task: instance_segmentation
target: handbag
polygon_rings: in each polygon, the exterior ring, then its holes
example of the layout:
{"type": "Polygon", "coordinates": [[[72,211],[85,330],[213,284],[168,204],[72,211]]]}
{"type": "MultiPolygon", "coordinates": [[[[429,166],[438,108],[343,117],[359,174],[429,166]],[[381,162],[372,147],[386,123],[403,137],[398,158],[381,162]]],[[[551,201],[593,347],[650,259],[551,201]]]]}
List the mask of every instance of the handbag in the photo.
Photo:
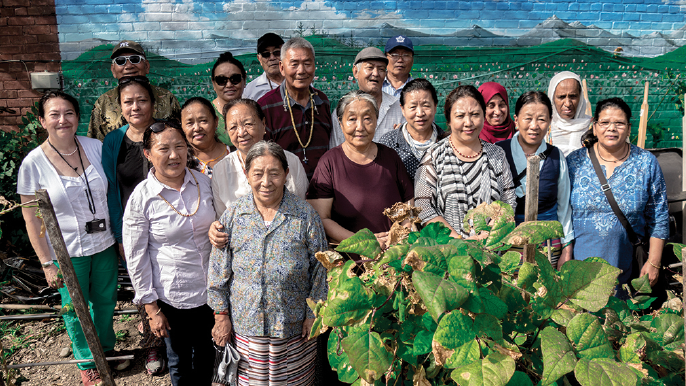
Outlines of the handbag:
{"type": "Polygon", "coordinates": [[[605,195],[613,211],[626,231],[629,239],[633,246],[633,256],[634,260],[638,265],[638,271],[639,273],[648,258],[649,243],[639,237],[634,231],[629,221],[619,207],[615,199],[608,182],[601,168],[595,153],[594,146],[591,146],[587,149],[596,174],[601,184],[601,188],[605,195]]]}
{"type": "Polygon", "coordinates": [[[228,386],[237,386],[237,380],[238,364],[240,360],[240,355],[236,348],[229,342],[227,342],[224,350],[224,354],[222,360],[217,369],[217,375],[221,380],[225,381],[228,386]]]}

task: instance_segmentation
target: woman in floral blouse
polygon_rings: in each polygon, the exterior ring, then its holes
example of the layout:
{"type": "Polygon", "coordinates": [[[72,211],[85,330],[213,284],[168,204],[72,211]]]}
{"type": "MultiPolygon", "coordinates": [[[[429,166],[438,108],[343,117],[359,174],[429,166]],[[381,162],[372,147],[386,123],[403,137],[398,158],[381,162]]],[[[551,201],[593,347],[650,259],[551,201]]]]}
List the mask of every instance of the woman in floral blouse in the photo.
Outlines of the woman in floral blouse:
{"type": "Polygon", "coordinates": [[[213,248],[208,276],[208,304],[215,310],[215,324],[213,337],[217,345],[224,346],[230,338],[235,338],[235,345],[241,356],[238,369],[238,385],[271,384],[278,381],[290,385],[310,385],[314,383],[316,350],[316,340],[307,339],[315,317],[305,302],[308,297],[316,301],[325,298],[327,293],[326,270],[315,258],[315,253],[327,249],[325,232],[318,213],[303,200],[284,188],[289,171],[287,158],[282,148],[273,142],[260,141],[251,148],[246,157],[245,164],[247,176],[252,192],[240,198],[224,212],[220,219],[224,231],[228,234],[229,242],[225,248],[213,248]]]}

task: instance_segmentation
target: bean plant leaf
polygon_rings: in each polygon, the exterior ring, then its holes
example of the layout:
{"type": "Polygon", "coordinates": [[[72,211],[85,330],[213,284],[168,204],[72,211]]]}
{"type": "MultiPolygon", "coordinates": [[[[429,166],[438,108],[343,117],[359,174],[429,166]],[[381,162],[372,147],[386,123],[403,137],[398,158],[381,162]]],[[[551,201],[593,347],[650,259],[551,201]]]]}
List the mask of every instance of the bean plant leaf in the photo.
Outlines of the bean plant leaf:
{"type": "Polygon", "coordinates": [[[522,262],[522,256],[518,252],[510,251],[504,254],[501,259],[499,266],[502,272],[512,273],[519,267],[522,262]]]}
{"type": "Polygon", "coordinates": [[[330,270],[337,266],[342,265],[345,258],[337,252],[333,251],[325,251],[323,252],[317,252],[315,255],[316,259],[328,270],[330,270]]]}
{"type": "Polygon", "coordinates": [[[328,326],[343,326],[352,325],[367,318],[372,310],[372,297],[367,291],[362,282],[350,269],[355,262],[348,261],[340,271],[338,269],[330,272],[333,277],[335,272],[341,272],[330,281],[330,287],[327,298],[327,306],[324,310],[323,315],[323,323],[328,326]]]}
{"type": "MultiPolygon", "coordinates": [[[[437,245],[439,246],[418,246],[409,251],[403,262],[403,263],[411,266],[414,270],[424,272],[430,272],[439,275],[443,275],[448,270],[448,266],[446,256],[443,251],[445,246],[437,245]]],[[[449,246],[454,250],[455,250],[455,246],[449,246]]]]}
{"type": "Polygon", "coordinates": [[[439,323],[433,338],[432,349],[437,364],[455,367],[459,367],[470,363],[478,359],[480,354],[479,346],[477,341],[472,319],[458,311],[453,311],[442,318],[439,323]]]}
{"type": "Polygon", "coordinates": [[[657,343],[663,346],[668,346],[673,343],[677,342],[682,345],[684,341],[684,318],[678,315],[670,313],[666,313],[658,316],[652,321],[651,326],[655,331],[652,335],[657,343]]]}
{"type": "Polygon", "coordinates": [[[562,298],[560,288],[559,277],[557,273],[552,267],[548,259],[542,254],[536,251],[535,258],[539,271],[539,279],[536,295],[532,304],[533,309],[544,319],[550,318],[554,310],[562,298]]]}
{"type": "Polygon", "coordinates": [[[566,335],[573,344],[579,357],[591,360],[592,359],[602,358],[613,359],[615,356],[611,345],[597,317],[587,313],[583,313],[575,316],[569,323],[566,330],[566,335]]]}
{"type": "Polygon", "coordinates": [[[353,253],[373,259],[381,252],[381,248],[374,234],[369,229],[365,228],[356,233],[352,236],[344,240],[337,246],[335,250],[342,253],[353,253]]]}
{"type": "Polygon", "coordinates": [[[631,285],[633,288],[637,293],[645,294],[649,294],[653,291],[652,290],[650,283],[649,277],[648,275],[644,275],[640,277],[632,280],[631,281],[631,285]]]}
{"type": "Polygon", "coordinates": [[[628,366],[624,364],[610,360],[604,359],[600,359],[590,360],[582,357],[577,363],[574,372],[577,381],[583,386],[636,386],[638,381],[637,377],[633,370],[628,366]]]}
{"type": "Polygon", "coordinates": [[[605,307],[615,287],[620,270],[617,268],[605,263],[572,260],[565,263],[561,269],[560,273],[563,296],[568,299],[574,304],[591,311],[596,312],[605,307]]]}
{"type": "Polygon", "coordinates": [[[348,355],[352,366],[361,378],[369,383],[379,380],[391,365],[394,356],[386,349],[379,334],[375,332],[363,331],[358,330],[350,333],[347,337],[342,340],[341,344],[348,355]]]}
{"type": "Polygon", "coordinates": [[[509,234],[506,243],[513,245],[521,246],[527,244],[539,244],[547,240],[552,239],[560,238],[564,236],[564,232],[561,224],[557,221],[531,221],[529,222],[524,222],[517,226],[514,231],[509,234]]]}
{"type": "Polygon", "coordinates": [[[417,335],[414,341],[413,354],[416,357],[431,352],[432,348],[431,345],[433,338],[434,333],[425,330],[421,330],[417,335]]]}
{"type": "Polygon", "coordinates": [[[327,354],[330,366],[337,371],[338,379],[343,382],[351,383],[360,377],[350,363],[347,352],[342,347],[335,329],[330,335],[327,344],[327,354]]]}
{"type": "Polygon", "coordinates": [[[511,244],[504,242],[504,239],[514,230],[516,226],[514,222],[503,222],[497,221],[494,225],[490,231],[488,238],[486,240],[485,247],[491,250],[506,250],[510,248],[511,244]]]}
{"type": "Polygon", "coordinates": [[[475,282],[475,264],[473,259],[467,255],[459,255],[455,254],[449,257],[448,264],[448,271],[452,279],[458,283],[464,281],[475,282]]]}
{"type": "Polygon", "coordinates": [[[551,318],[554,322],[561,326],[566,327],[571,320],[575,314],[571,311],[567,309],[560,308],[553,311],[551,318]]]}
{"type": "MultiPolygon", "coordinates": [[[[468,211],[464,219],[463,224],[464,230],[472,230],[477,234],[483,231],[490,232],[508,226],[507,224],[514,222],[514,212],[509,204],[500,201],[496,201],[490,204],[482,203],[475,208],[468,211]]],[[[493,242],[498,243],[494,240],[499,236],[495,236],[493,242]]]]}
{"type": "Polygon", "coordinates": [[[675,243],[667,243],[667,245],[671,245],[673,249],[673,251],[676,257],[679,261],[683,261],[682,258],[682,252],[683,248],[686,248],[686,246],[685,244],[675,243]]]}
{"type": "Polygon", "coordinates": [[[532,293],[533,285],[538,279],[539,272],[537,266],[533,264],[528,262],[523,262],[518,273],[517,286],[532,293]]]}
{"type": "Polygon", "coordinates": [[[438,322],[439,318],[443,313],[451,311],[460,307],[469,296],[467,290],[463,287],[449,280],[437,275],[427,272],[414,271],[412,275],[413,282],[417,291],[424,302],[433,319],[438,322]]]}
{"type": "Polygon", "coordinates": [[[541,381],[541,386],[546,386],[554,383],[561,377],[568,373],[573,371],[576,365],[577,359],[569,341],[566,336],[556,329],[552,327],[546,327],[541,333],[541,348],[543,360],[543,373],[541,381]]]}
{"type": "Polygon", "coordinates": [[[533,386],[533,384],[531,380],[526,374],[526,373],[519,371],[515,371],[515,372],[510,380],[506,385],[507,386],[533,386]]]}
{"type": "Polygon", "coordinates": [[[481,286],[478,290],[470,294],[468,299],[464,303],[462,307],[475,314],[486,313],[490,314],[500,319],[504,318],[508,310],[508,306],[488,289],[481,286]]]}
{"type": "Polygon", "coordinates": [[[619,354],[619,358],[622,362],[638,364],[642,363],[642,361],[639,353],[643,350],[647,343],[641,332],[635,332],[626,337],[625,343],[620,347],[619,354]]]}
{"type": "Polygon", "coordinates": [[[508,384],[515,371],[516,364],[512,358],[494,351],[493,353],[480,360],[475,361],[465,366],[455,369],[451,374],[451,378],[461,386],[504,386],[508,384]]]}
{"type": "Polygon", "coordinates": [[[381,268],[385,264],[387,264],[392,261],[403,259],[406,255],[410,248],[409,244],[398,244],[393,246],[392,246],[386,251],[381,259],[375,264],[374,268],[377,270],[381,268]]]}
{"type": "Polygon", "coordinates": [[[426,225],[420,232],[420,236],[433,239],[439,244],[444,244],[448,242],[451,238],[450,236],[451,230],[442,223],[440,222],[434,222],[426,225]]]}
{"type": "Polygon", "coordinates": [[[492,315],[488,314],[477,314],[474,319],[474,330],[478,332],[479,335],[483,337],[487,337],[498,343],[502,343],[503,337],[502,327],[499,319],[492,315]]]}
{"type": "Polygon", "coordinates": [[[498,295],[501,300],[507,305],[508,311],[514,313],[518,311],[527,306],[527,304],[524,300],[522,293],[517,289],[508,284],[504,283],[498,295]]]}

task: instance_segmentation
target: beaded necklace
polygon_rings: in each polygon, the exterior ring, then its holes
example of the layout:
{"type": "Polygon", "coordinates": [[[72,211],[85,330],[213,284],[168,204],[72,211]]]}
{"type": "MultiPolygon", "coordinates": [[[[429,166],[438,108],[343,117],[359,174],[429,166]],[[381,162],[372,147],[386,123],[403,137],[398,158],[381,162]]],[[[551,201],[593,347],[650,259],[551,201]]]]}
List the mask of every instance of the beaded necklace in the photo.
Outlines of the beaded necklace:
{"type": "Polygon", "coordinates": [[[311,126],[309,138],[307,143],[303,145],[303,144],[297,130],[289,98],[288,91],[287,87],[284,87],[285,92],[285,96],[284,103],[287,107],[289,112],[291,121],[293,126],[293,130],[300,145],[303,150],[303,161],[307,165],[308,161],[306,154],[306,149],[311,142],[313,134],[314,124],[314,111],[315,109],[313,99],[313,95],[311,91],[309,92],[311,111],[311,126]]]}

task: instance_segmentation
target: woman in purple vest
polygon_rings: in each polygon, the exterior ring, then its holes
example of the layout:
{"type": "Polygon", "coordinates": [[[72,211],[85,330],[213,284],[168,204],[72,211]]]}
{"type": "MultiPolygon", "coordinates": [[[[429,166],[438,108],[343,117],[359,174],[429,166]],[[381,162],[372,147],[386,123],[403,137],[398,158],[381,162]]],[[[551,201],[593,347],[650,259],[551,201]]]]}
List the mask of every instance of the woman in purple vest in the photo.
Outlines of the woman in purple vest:
{"type": "Polygon", "coordinates": [[[574,238],[571,216],[570,195],[570,180],[566,161],[561,151],[555,146],[545,143],[544,139],[550,127],[552,112],[552,103],[545,93],[538,91],[529,91],[520,96],[515,105],[515,126],[517,131],[513,138],[495,143],[505,151],[513,179],[517,203],[515,215],[515,220],[518,225],[524,221],[527,158],[536,156],[541,158],[540,171],[538,220],[545,221],[558,221],[563,225],[564,237],[560,240],[555,240],[548,245],[553,247],[553,251],[550,255],[551,264],[559,269],[558,264],[568,260],[572,250],[571,242],[574,238]]]}

